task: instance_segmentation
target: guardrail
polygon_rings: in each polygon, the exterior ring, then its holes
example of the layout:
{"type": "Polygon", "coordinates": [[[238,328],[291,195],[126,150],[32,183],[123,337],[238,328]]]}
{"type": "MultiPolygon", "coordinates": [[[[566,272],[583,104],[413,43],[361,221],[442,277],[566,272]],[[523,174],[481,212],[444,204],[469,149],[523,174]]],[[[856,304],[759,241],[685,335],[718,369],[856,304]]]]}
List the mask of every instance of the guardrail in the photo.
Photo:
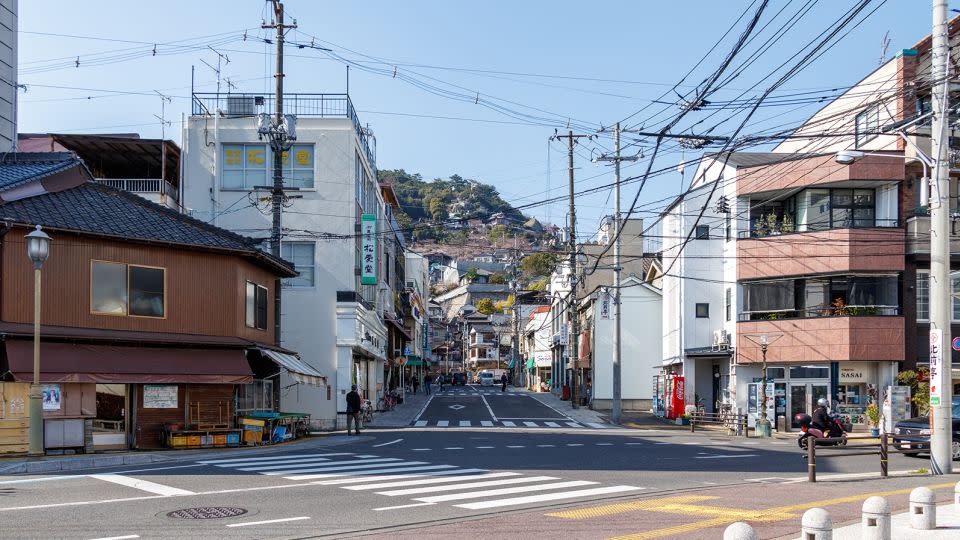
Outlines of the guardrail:
{"type": "MultiPolygon", "coordinates": [[[[889,446],[888,434],[884,433],[880,437],[878,443],[865,443],[850,445],[849,441],[857,441],[856,438],[843,437],[823,438],[815,438],[811,436],[807,439],[808,482],[816,482],[816,471],[817,445],[822,446],[821,451],[826,450],[837,453],[833,455],[821,455],[821,458],[832,457],[841,457],[871,455],[879,455],[881,477],[888,477],[888,457],[891,450],[889,446]]],[[[892,452],[903,453],[899,448],[893,448],[892,452]]]]}
{"type": "Polygon", "coordinates": [[[748,433],[747,414],[736,414],[729,412],[712,413],[700,412],[695,412],[690,415],[689,422],[691,432],[695,432],[697,424],[704,425],[713,425],[726,427],[729,434],[746,437],[748,433]]]}

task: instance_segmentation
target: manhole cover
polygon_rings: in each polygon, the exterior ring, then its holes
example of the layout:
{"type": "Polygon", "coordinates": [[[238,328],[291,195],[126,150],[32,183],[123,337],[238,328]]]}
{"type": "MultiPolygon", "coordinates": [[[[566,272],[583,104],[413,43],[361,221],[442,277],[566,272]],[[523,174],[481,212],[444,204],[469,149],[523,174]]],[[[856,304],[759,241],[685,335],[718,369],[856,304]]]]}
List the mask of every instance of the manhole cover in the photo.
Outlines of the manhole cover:
{"type": "Polygon", "coordinates": [[[235,517],[248,513],[246,509],[237,507],[198,507],[196,508],[189,508],[177,510],[167,513],[167,517],[182,519],[217,519],[235,517]]]}

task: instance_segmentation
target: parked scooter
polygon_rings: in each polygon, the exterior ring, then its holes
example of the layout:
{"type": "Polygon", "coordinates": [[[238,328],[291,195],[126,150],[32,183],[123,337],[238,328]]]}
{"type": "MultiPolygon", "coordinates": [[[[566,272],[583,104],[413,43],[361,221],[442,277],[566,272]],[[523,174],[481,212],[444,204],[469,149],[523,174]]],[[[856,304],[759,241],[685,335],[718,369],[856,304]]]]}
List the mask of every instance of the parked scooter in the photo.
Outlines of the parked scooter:
{"type": "Polygon", "coordinates": [[[817,439],[828,438],[837,438],[841,440],[820,443],[820,445],[839,446],[845,446],[847,443],[847,428],[839,418],[830,415],[828,429],[825,431],[813,426],[811,416],[803,413],[799,413],[794,416],[794,420],[800,425],[801,433],[797,441],[800,448],[805,450],[807,449],[808,439],[812,437],[817,439]]]}

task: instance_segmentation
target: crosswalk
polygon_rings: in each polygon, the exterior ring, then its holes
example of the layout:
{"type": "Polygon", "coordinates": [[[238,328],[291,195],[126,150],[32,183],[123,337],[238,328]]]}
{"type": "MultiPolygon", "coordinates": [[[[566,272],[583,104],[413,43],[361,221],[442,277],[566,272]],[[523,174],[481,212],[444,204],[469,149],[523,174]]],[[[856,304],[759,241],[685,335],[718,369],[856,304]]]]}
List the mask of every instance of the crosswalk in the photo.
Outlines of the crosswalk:
{"type": "Polygon", "coordinates": [[[516,420],[441,420],[414,420],[410,425],[414,427],[473,427],[492,428],[497,427],[520,428],[547,428],[606,429],[614,427],[608,424],[593,422],[578,422],[565,419],[543,420],[521,420],[516,420]]]}
{"type": "Polygon", "coordinates": [[[288,481],[303,482],[357,492],[368,492],[390,498],[396,497],[405,498],[413,503],[373,509],[379,511],[427,505],[446,504],[466,510],[498,509],[554,501],[569,501],[636,492],[646,488],[629,485],[603,485],[597,481],[564,479],[557,476],[461,467],[454,465],[342,452],[323,452],[261,457],[203,460],[196,463],[238,472],[278,477],[288,481]]]}

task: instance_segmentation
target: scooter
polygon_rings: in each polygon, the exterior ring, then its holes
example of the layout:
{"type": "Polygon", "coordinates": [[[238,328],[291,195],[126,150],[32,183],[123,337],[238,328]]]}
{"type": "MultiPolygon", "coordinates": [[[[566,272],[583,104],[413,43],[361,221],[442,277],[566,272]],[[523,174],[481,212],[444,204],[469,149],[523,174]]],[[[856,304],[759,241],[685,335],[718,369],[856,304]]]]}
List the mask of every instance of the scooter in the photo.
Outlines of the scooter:
{"type": "Polygon", "coordinates": [[[821,445],[838,446],[845,446],[847,443],[846,427],[841,420],[832,416],[829,417],[829,426],[826,432],[813,426],[812,425],[812,419],[809,415],[802,413],[795,415],[794,420],[800,425],[801,433],[797,440],[799,448],[807,450],[808,439],[812,437],[816,439],[829,438],[836,438],[841,440],[820,443],[821,445]]]}

